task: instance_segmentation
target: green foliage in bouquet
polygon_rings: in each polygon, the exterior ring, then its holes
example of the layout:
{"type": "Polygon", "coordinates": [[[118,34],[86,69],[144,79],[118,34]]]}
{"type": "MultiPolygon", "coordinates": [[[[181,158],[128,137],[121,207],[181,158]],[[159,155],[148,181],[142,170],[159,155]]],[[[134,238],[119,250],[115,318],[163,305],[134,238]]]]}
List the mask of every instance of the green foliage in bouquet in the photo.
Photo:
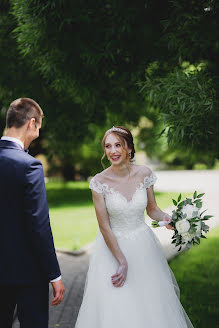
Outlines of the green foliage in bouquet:
{"type": "Polygon", "coordinates": [[[179,246],[178,252],[182,249],[182,245],[186,244],[186,248],[190,248],[191,245],[200,244],[200,238],[207,238],[201,233],[203,232],[207,233],[209,230],[209,226],[205,224],[204,220],[205,221],[212,217],[211,215],[207,215],[203,216],[203,215],[206,210],[201,213],[199,211],[202,206],[202,197],[204,193],[199,194],[195,191],[193,195],[193,199],[187,197],[185,200],[181,200],[181,194],[179,195],[177,200],[173,199],[173,203],[177,208],[172,213],[172,220],[169,224],[174,227],[174,234],[172,237],[172,242],[176,247],[179,246]],[[180,222],[186,224],[190,224],[190,228],[186,231],[183,232],[183,228],[180,233],[180,222]],[[186,212],[186,205],[188,210],[188,205],[190,205],[189,209],[191,214],[191,218],[186,212]],[[192,207],[194,207],[193,211],[191,213],[192,207]]]}

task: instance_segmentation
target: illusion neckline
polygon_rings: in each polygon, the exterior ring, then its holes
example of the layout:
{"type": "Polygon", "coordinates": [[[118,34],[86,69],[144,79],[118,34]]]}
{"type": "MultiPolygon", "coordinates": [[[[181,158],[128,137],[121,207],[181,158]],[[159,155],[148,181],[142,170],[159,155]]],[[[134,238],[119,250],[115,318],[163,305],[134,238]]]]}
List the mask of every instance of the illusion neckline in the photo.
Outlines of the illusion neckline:
{"type": "MultiPolygon", "coordinates": [[[[130,200],[127,199],[121,192],[117,191],[116,191],[112,188],[110,189],[113,189],[113,193],[111,193],[111,194],[115,193],[114,194],[120,195],[126,202],[128,204],[132,202],[138,191],[140,191],[144,190],[144,188],[137,187],[130,200]]],[[[145,192],[145,193],[147,197],[147,193],[145,188],[145,192]]]]}
{"type": "MultiPolygon", "coordinates": [[[[98,181],[96,183],[100,185],[110,194],[116,194],[121,196],[127,203],[127,204],[132,202],[135,196],[139,190],[144,190],[144,188],[145,180],[150,178],[151,176],[151,175],[144,178],[144,182],[140,182],[136,189],[132,195],[132,196],[129,201],[121,192],[116,190],[112,187],[108,187],[110,186],[106,183],[102,183],[98,181]]],[[[147,194],[146,190],[145,188],[146,196],[147,194]]]]}

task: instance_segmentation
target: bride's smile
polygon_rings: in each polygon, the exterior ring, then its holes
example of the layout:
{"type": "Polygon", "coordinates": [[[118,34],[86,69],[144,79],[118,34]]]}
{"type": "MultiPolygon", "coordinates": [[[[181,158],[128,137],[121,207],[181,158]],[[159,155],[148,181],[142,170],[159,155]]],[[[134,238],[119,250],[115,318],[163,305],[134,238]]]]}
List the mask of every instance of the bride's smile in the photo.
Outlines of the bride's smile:
{"type": "Polygon", "coordinates": [[[108,159],[111,163],[113,165],[119,165],[127,163],[128,158],[129,159],[128,154],[130,150],[128,149],[127,145],[125,145],[126,147],[125,149],[122,144],[120,139],[115,134],[111,133],[106,137],[105,142],[105,153],[108,159]]]}

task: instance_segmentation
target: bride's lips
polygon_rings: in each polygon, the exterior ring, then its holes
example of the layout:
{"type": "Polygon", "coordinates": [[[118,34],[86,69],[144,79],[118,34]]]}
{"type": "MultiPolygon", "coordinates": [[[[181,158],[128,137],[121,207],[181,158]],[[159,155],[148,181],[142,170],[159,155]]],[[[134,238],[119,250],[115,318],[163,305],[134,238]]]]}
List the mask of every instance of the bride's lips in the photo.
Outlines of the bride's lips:
{"type": "Polygon", "coordinates": [[[112,159],[110,160],[114,161],[118,161],[119,160],[121,156],[115,156],[110,158],[112,159]]]}

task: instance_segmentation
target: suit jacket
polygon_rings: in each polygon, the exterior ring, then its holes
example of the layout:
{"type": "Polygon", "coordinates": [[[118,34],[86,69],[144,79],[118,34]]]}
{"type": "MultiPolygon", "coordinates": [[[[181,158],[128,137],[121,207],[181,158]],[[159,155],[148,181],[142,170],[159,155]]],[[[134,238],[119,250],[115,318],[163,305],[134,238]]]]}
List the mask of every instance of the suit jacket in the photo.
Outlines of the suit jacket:
{"type": "Polygon", "coordinates": [[[47,200],[45,187],[43,170],[41,162],[37,160],[28,154],[16,143],[4,140],[0,140],[0,253],[0,284],[29,285],[40,284],[56,278],[61,274],[54,247],[53,238],[51,230],[47,200]]]}

